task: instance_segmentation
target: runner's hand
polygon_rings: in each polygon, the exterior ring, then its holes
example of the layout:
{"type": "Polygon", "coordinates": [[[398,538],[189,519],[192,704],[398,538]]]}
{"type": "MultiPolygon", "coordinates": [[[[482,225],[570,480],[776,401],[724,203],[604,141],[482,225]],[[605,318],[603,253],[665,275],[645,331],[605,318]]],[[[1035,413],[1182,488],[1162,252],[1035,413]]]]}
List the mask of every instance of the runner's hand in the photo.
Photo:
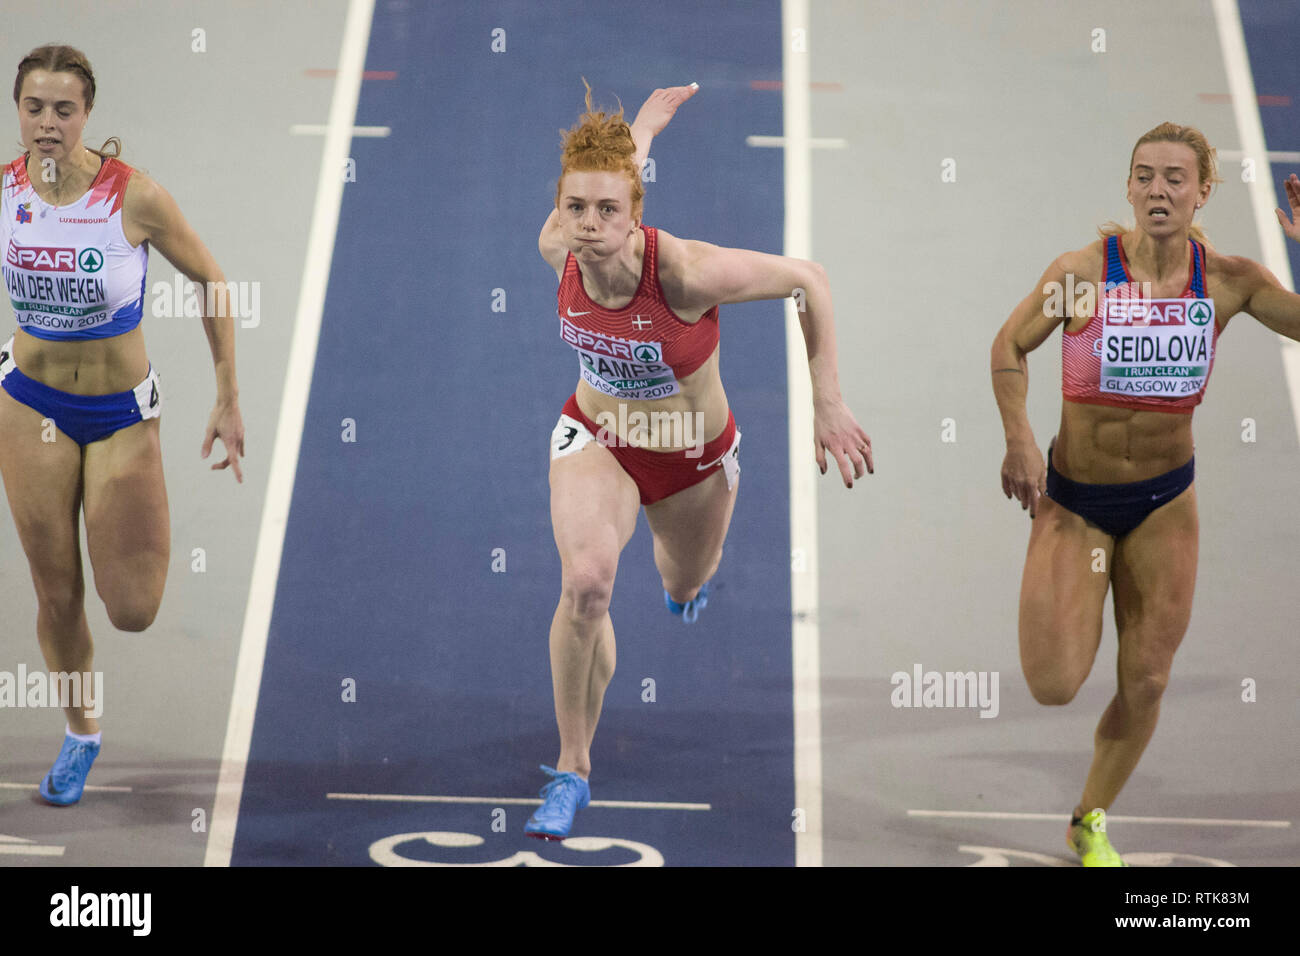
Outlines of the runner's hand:
{"type": "Polygon", "coordinates": [[[1036,516],[1039,498],[1046,493],[1046,463],[1036,444],[1031,442],[1019,443],[1009,445],[1002,467],[1001,477],[1004,494],[1009,498],[1019,499],[1023,509],[1029,509],[1031,519],[1036,516]]]}
{"type": "Polygon", "coordinates": [[[698,86],[681,86],[663,89],[656,89],[647,99],[640,109],[632,126],[643,128],[653,136],[657,135],[664,129],[675,113],[676,109],[698,91],[698,86]]]}
{"type": "Polygon", "coordinates": [[[828,450],[837,462],[846,487],[851,488],[855,477],[860,478],[867,473],[874,473],[874,464],[870,438],[858,423],[842,399],[814,402],[814,441],[816,461],[823,476],[827,471],[826,453],[828,450]]]}
{"type": "Polygon", "coordinates": [[[211,413],[201,450],[201,457],[205,459],[209,457],[215,439],[220,439],[227,452],[225,459],[212,465],[212,470],[220,470],[231,466],[237,481],[242,482],[242,471],[238,459],[244,455],[244,427],[237,400],[233,399],[224,402],[218,402],[211,413]]]}
{"type": "Polygon", "coordinates": [[[1300,178],[1293,172],[1288,179],[1283,182],[1291,211],[1291,218],[1287,217],[1285,213],[1280,207],[1274,210],[1285,235],[1293,240],[1300,241],[1300,178]]]}

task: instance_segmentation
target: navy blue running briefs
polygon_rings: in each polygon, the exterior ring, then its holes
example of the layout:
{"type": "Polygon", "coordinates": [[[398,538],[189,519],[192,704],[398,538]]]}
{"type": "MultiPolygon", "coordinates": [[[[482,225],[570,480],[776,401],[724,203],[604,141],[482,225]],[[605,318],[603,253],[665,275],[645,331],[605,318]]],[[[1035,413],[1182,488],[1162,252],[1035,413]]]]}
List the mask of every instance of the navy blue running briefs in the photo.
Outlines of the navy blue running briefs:
{"type": "Polygon", "coordinates": [[[1052,466],[1052,449],[1048,449],[1047,496],[1060,505],[1084,518],[1113,537],[1119,538],[1134,530],[1152,512],[1170,501],[1192,484],[1194,477],[1194,456],[1184,465],[1153,478],[1131,483],[1103,484],[1079,483],[1063,476],[1052,466]]]}

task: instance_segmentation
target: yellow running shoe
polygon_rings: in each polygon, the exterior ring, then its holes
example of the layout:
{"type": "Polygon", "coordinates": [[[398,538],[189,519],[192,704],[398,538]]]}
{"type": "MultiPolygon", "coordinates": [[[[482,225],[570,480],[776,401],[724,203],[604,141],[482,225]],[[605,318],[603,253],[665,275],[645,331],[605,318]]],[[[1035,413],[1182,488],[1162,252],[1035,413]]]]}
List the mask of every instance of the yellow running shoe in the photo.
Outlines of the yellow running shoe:
{"type": "Polygon", "coordinates": [[[1118,853],[1111,845],[1106,834],[1106,819],[1104,809],[1097,808],[1084,815],[1077,823],[1072,820],[1067,832],[1067,842],[1070,848],[1079,855],[1083,867],[1116,867],[1127,866],[1118,853]]]}

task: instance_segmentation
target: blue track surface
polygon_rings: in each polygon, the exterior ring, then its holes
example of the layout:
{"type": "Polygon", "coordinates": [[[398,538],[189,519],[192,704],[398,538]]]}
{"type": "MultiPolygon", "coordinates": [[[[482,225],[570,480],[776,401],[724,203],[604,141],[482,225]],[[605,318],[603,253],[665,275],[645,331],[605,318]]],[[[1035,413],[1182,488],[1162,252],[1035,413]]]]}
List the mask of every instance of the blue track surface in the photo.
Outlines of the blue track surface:
{"type": "MultiPolygon", "coordinates": [[[[702,90],[653,146],[657,182],[648,186],[645,221],[681,236],[780,253],[783,203],[781,151],[746,147],[746,134],[781,134],[780,92],[752,90],[751,81],[781,79],[779,4],[678,3],[571,5],[562,17],[547,3],[377,5],[366,66],[398,77],[364,82],[356,123],[392,126],[391,138],[353,140],[357,181],[346,186],[263,676],[233,865],[367,865],[372,843],[393,834],[450,831],[481,836],[483,846],[451,850],[408,842],[398,853],[446,863],[499,860],[522,850],[567,863],[627,862],[635,854],[619,849],[580,854],[523,837],[529,806],[505,805],[506,833],[493,831],[493,805],[330,801],[327,792],[531,797],[546,780],[536,766],[559,755],[546,642],[561,577],[549,523],[548,437],[578,374],[573,354],[557,337],[554,274],[537,254],[536,236],[553,203],[559,164],[559,132],[581,113],[584,74],[605,106],[618,94],[631,113],[654,87],[699,80],[702,90]],[[496,28],[505,30],[506,53],[490,50],[496,28]],[[343,702],[344,679],[354,679],[356,702],[343,702]],[[343,442],[344,419],[355,420],[355,442],[343,442]],[[504,549],[505,573],[493,572],[494,549],[504,549]],[[506,311],[493,311],[494,290],[504,290],[506,311]]],[[[669,864],[791,864],[794,858],[787,426],[782,303],[722,308],[722,374],[741,430],[744,480],[714,597],[698,624],[687,628],[665,611],[644,520],[622,559],[612,603],[619,657],[593,750],[593,799],[710,803],[711,811],[590,808],[581,812],[573,834],[630,839],[656,848],[669,864]],[[655,703],[641,700],[644,678],[655,680],[655,703]]]]}

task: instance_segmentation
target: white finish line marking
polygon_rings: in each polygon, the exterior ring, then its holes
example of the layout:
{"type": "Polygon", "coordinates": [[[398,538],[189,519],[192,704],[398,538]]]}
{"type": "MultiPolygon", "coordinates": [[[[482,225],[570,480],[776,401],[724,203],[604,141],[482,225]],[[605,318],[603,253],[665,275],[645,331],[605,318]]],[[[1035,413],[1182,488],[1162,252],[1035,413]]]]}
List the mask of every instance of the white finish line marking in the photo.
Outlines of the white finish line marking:
{"type": "MultiPolygon", "coordinates": [[[[746,145],[753,147],[784,147],[787,139],[783,136],[748,135],[746,139],[746,145]]],[[[833,149],[842,149],[848,146],[847,141],[841,138],[819,138],[811,137],[806,140],[808,146],[812,148],[833,149]]]]}
{"type": "MultiPolygon", "coordinates": [[[[352,126],[351,135],[355,137],[388,137],[391,133],[391,127],[383,126],[352,126]]],[[[290,127],[290,135],[326,135],[330,129],[329,125],[295,124],[290,127]]]]}
{"type": "MultiPolygon", "coordinates": [[[[367,801],[463,804],[516,805],[541,805],[542,800],[538,798],[501,798],[427,795],[371,794],[326,793],[328,799],[367,801]]],[[[607,808],[706,811],[713,809],[709,803],[652,802],[640,801],[591,800],[588,806],[607,808]]]]}
{"type": "MultiPolygon", "coordinates": [[[[132,788],[127,786],[113,786],[85,785],[83,790],[87,791],[127,793],[132,792],[132,788]]],[[[0,782],[0,789],[27,790],[37,790],[40,784],[32,783],[0,782]]]]}
{"type": "MultiPolygon", "coordinates": [[[[1202,826],[1227,826],[1269,828],[1289,828],[1292,822],[1288,820],[1241,820],[1202,818],[1178,818],[1112,815],[1107,813],[1106,822],[1164,824],[1202,826]]],[[[1071,816],[1067,813],[992,812],[985,811],[907,810],[908,817],[926,817],[980,819],[1067,821],[1071,816]]]]}
{"type": "Polygon", "coordinates": [[[63,856],[66,847],[59,845],[38,845],[32,840],[15,836],[0,834],[0,855],[45,856],[63,856]]]}

